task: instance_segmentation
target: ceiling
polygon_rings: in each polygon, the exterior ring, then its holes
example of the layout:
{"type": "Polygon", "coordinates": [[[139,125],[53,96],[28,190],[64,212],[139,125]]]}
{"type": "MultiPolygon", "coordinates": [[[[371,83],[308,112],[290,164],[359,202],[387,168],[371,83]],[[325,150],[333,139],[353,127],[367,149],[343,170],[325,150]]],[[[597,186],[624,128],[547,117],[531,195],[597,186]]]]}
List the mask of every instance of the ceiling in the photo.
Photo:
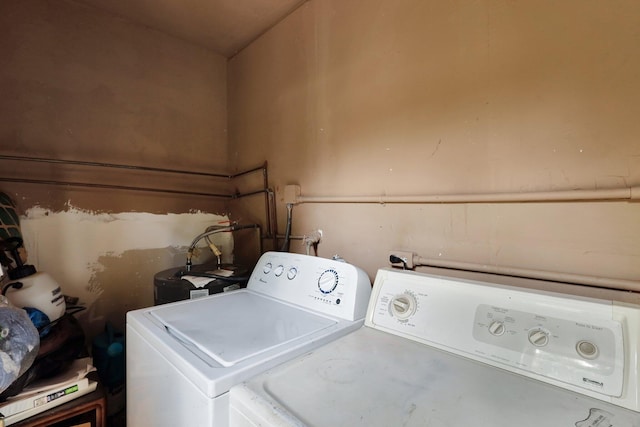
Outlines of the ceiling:
{"type": "Polygon", "coordinates": [[[163,32],[207,48],[226,57],[231,57],[285,17],[307,0],[78,0],[83,3],[121,16],[131,21],[163,32]]]}

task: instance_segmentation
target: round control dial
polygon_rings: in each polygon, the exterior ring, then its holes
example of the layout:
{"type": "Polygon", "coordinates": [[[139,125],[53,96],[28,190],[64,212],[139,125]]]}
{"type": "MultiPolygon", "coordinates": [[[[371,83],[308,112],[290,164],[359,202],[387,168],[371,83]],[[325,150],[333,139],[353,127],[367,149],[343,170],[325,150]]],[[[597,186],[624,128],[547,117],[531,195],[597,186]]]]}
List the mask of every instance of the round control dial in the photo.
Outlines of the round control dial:
{"type": "Polygon", "coordinates": [[[276,277],[280,277],[283,273],[284,271],[284,267],[283,265],[279,265],[274,269],[274,273],[276,277]]]}
{"type": "Polygon", "coordinates": [[[408,293],[404,293],[396,296],[391,300],[390,307],[392,314],[399,319],[403,320],[408,318],[415,313],[417,307],[417,303],[415,298],[412,294],[408,293]]]}
{"type": "Polygon", "coordinates": [[[324,271],[320,276],[318,280],[318,287],[320,291],[324,294],[328,294],[332,292],[337,287],[339,279],[338,274],[335,270],[331,269],[324,271]]]}
{"type": "Polygon", "coordinates": [[[287,278],[290,280],[292,280],[297,276],[298,272],[297,268],[295,267],[291,267],[287,272],[287,278]]]}
{"type": "Polygon", "coordinates": [[[578,342],[576,346],[576,350],[580,356],[586,359],[592,360],[597,358],[599,354],[599,350],[597,346],[593,343],[589,341],[583,340],[578,342]]]}
{"type": "Polygon", "coordinates": [[[549,334],[547,331],[540,329],[533,329],[529,331],[528,338],[530,343],[537,347],[543,347],[547,345],[549,341],[549,334]]]}
{"type": "Polygon", "coordinates": [[[489,331],[492,335],[497,336],[503,335],[505,333],[506,329],[504,322],[496,320],[492,322],[489,326],[489,331]]]}
{"type": "Polygon", "coordinates": [[[272,269],[272,264],[269,262],[263,266],[263,272],[264,274],[268,274],[272,269]]]}

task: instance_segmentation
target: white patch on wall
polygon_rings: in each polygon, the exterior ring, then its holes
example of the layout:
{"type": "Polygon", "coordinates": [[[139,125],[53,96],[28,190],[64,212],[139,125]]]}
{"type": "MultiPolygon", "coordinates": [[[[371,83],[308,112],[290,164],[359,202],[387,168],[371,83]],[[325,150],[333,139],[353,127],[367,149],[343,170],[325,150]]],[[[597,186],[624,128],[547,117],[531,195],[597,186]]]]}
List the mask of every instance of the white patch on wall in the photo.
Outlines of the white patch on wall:
{"type": "MultiPolygon", "coordinates": [[[[90,305],[100,296],[99,289],[90,289],[91,278],[104,267],[98,262],[101,256],[117,257],[127,251],[136,250],[163,249],[175,254],[177,264],[186,261],[186,251],[192,240],[209,226],[228,224],[228,217],[214,214],[202,213],[169,214],[161,215],[146,213],[93,213],[72,208],[62,212],[54,212],[37,207],[28,210],[21,220],[21,226],[29,263],[35,265],[38,270],[47,272],[60,283],[65,294],[79,297],[82,303],[90,305]]],[[[232,233],[217,233],[212,236],[213,241],[227,257],[231,256],[233,249],[232,233]]],[[[167,269],[178,265],[167,265],[167,269]]]]}

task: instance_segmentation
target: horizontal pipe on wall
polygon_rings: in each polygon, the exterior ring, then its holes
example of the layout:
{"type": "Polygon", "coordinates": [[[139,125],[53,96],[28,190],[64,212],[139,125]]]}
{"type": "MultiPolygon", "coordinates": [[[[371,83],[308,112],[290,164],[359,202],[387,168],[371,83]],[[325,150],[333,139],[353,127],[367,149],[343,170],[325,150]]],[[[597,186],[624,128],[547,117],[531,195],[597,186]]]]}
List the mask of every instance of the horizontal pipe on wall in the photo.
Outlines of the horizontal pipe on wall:
{"type": "Polygon", "coordinates": [[[265,161],[262,166],[258,166],[254,168],[246,170],[233,174],[228,175],[229,179],[234,179],[251,173],[259,171],[263,171],[263,176],[266,183],[267,177],[267,162],[265,161]]]}
{"type": "MultiPolygon", "coordinates": [[[[108,163],[71,160],[23,156],[1,155],[0,153],[0,160],[47,163],[54,164],[61,164],[82,166],[108,168],[135,170],[166,173],[203,176],[208,177],[230,179],[241,174],[234,175],[218,173],[212,173],[184,170],[150,167],[135,165],[128,165],[108,163]]],[[[255,169],[258,170],[262,169],[262,167],[255,169]]],[[[246,173],[253,172],[252,171],[244,172],[246,173]]]]}
{"type": "Polygon", "coordinates": [[[558,282],[564,282],[604,288],[640,292],[640,281],[620,279],[605,278],[596,276],[583,275],[530,269],[511,267],[506,267],[438,259],[433,259],[416,256],[413,260],[416,266],[449,268],[454,269],[504,275],[553,281],[558,282]]]}
{"type": "Polygon", "coordinates": [[[61,181],[18,178],[10,178],[0,177],[0,182],[8,182],[34,184],[54,185],[80,187],[135,191],[152,192],[170,194],[204,196],[218,198],[225,198],[229,199],[241,197],[243,195],[236,195],[215,193],[197,192],[186,190],[175,190],[148,188],[148,187],[114,185],[110,184],[102,184],[78,182],[61,181]]]}
{"type": "MultiPolygon", "coordinates": [[[[265,188],[247,193],[236,193],[232,194],[212,193],[200,191],[166,189],[137,186],[129,186],[110,184],[64,181],[41,179],[20,178],[8,177],[0,177],[0,182],[7,182],[50,185],[82,187],[133,191],[154,192],[158,193],[203,196],[217,198],[235,199],[269,192],[267,177],[267,163],[265,162],[260,166],[233,174],[221,173],[211,173],[194,171],[119,164],[61,159],[8,155],[0,154],[0,160],[70,165],[89,167],[123,169],[157,173],[164,173],[191,176],[202,176],[212,178],[220,178],[230,180],[259,171],[263,171],[264,183],[265,188]]],[[[267,218],[267,223],[271,223],[270,218],[267,218]]],[[[267,215],[272,214],[268,210],[267,215]]]]}
{"type": "Polygon", "coordinates": [[[246,193],[236,193],[230,196],[231,197],[235,199],[260,194],[268,193],[271,189],[259,189],[261,190],[257,190],[246,193]]]}
{"type": "Polygon", "coordinates": [[[640,201],[640,187],[631,187],[589,190],[569,190],[534,192],[502,193],[467,194],[437,195],[395,196],[301,196],[299,186],[291,185],[285,189],[285,202],[294,204],[313,203],[358,203],[381,204],[423,204],[468,203],[516,203],[539,202],[575,202],[598,201],[640,201]]]}

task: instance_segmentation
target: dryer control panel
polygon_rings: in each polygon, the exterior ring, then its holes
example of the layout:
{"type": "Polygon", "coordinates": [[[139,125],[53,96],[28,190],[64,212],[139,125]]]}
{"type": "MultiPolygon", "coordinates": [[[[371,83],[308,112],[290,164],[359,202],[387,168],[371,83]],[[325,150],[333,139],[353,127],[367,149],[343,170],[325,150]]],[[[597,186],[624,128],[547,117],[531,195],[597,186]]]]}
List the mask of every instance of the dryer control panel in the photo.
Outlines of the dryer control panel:
{"type": "Polygon", "coordinates": [[[523,288],[482,281],[388,269],[378,271],[365,322],[366,326],[382,330],[520,374],[608,401],[620,399],[622,405],[640,411],[638,399],[638,366],[634,363],[640,350],[637,330],[631,330],[640,318],[640,306],[616,305],[613,301],[581,297],[540,290],[523,288]]]}
{"type": "Polygon", "coordinates": [[[479,304],[476,309],[472,332],[473,339],[479,343],[476,349],[479,355],[547,376],[568,382],[612,396],[620,396],[622,389],[622,375],[614,375],[617,366],[622,367],[623,347],[622,326],[620,322],[604,319],[591,319],[575,320],[569,317],[557,317],[518,310],[493,305],[479,304]],[[488,345],[489,352],[485,349],[480,343],[488,345]]]}

